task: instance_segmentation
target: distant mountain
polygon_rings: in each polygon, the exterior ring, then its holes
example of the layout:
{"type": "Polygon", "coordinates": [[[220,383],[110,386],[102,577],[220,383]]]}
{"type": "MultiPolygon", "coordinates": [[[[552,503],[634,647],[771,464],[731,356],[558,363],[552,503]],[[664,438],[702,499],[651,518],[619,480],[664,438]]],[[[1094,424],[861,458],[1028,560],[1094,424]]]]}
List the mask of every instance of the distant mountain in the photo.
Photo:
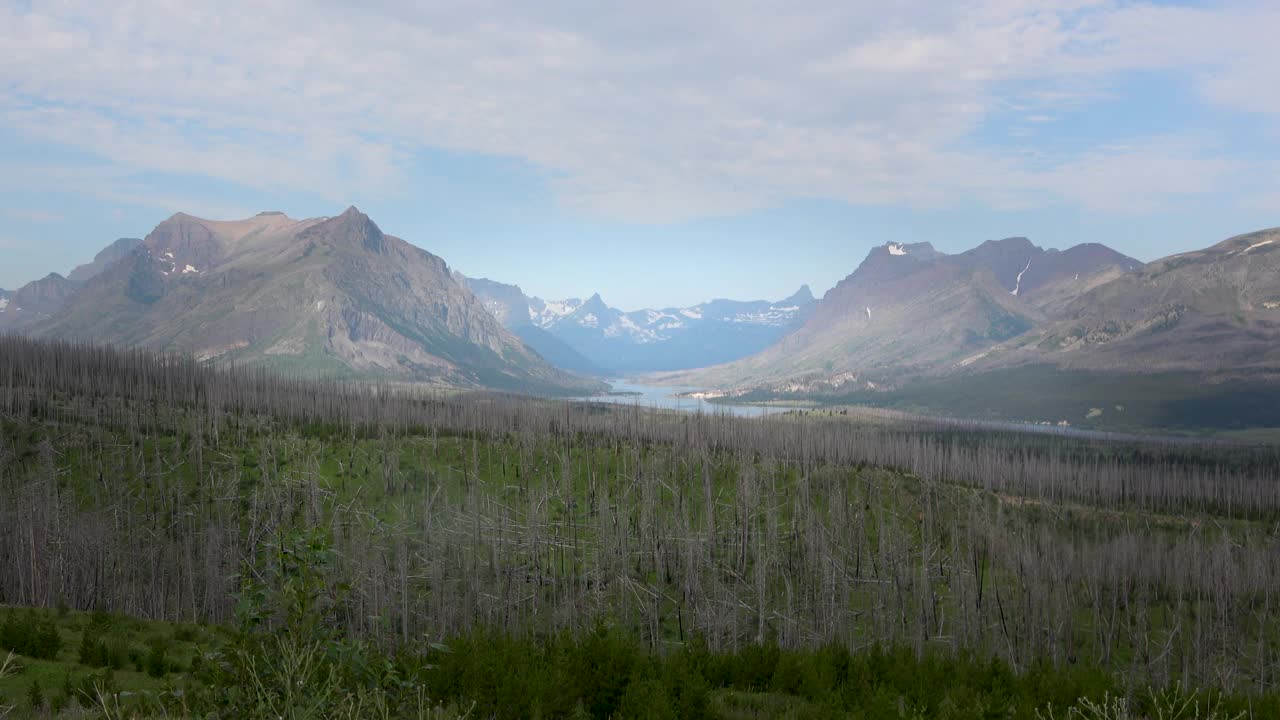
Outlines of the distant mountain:
{"type": "Polygon", "coordinates": [[[596,376],[604,375],[608,372],[594,364],[571,346],[546,330],[533,324],[528,299],[518,286],[501,283],[492,280],[468,278],[455,271],[453,275],[456,280],[476,294],[488,311],[528,346],[556,367],[575,373],[596,376]]]}
{"type": "Polygon", "coordinates": [[[66,300],[73,295],[77,287],[103,271],[113,263],[125,257],[143,241],[136,238],[121,238],[99,252],[93,261],[76,267],[67,277],[54,273],[24,286],[17,291],[0,290],[0,331],[15,331],[31,326],[55,314],[66,300]]]}
{"type": "Polygon", "coordinates": [[[678,381],[735,388],[761,388],[784,393],[830,392],[853,388],[873,389],[950,371],[970,363],[975,356],[1047,322],[1075,298],[1102,283],[1142,266],[1139,262],[1099,245],[1077,246],[1066,251],[1044,250],[1022,237],[988,242],[958,256],[940,253],[927,243],[905,244],[890,243],[873,249],[861,265],[821,299],[809,320],[764,351],[742,360],[685,377],[678,381]]]}
{"type": "Polygon", "coordinates": [[[67,277],[73,284],[82,285],[105,270],[113,264],[127,256],[137,247],[142,244],[143,240],[139,238],[120,238],[99,252],[91,262],[78,266],[69,273],[67,277]]]}
{"type": "Polygon", "coordinates": [[[0,331],[11,331],[24,329],[43,321],[58,311],[66,300],[75,292],[76,285],[57,273],[51,273],[45,277],[27,284],[17,290],[0,295],[0,331]]]}
{"type": "Polygon", "coordinates": [[[550,336],[574,353],[560,367],[585,371],[578,356],[591,366],[612,373],[682,370],[729,362],[767,347],[809,317],[816,303],[807,285],[783,301],[740,301],[720,299],[690,307],[626,312],[609,306],[598,293],[585,300],[575,299],[551,301],[525,296],[518,287],[486,280],[468,280],[469,285],[495,316],[555,363],[551,353],[542,349],[550,336]]]}
{"type": "Polygon", "coordinates": [[[1181,371],[1198,373],[1215,380],[1258,373],[1280,377],[1280,228],[1234,237],[1206,249],[1165,258],[1098,285],[1066,302],[1055,318],[1023,336],[996,347],[975,363],[977,369],[1048,362],[1065,368],[1109,371],[1141,369],[1145,372],[1181,371]]]}
{"type": "Polygon", "coordinates": [[[141,242],[111,263],[109,258],[130,242],[121,240],[98,256],[102,266],[84,270],[88,279],[54,316],[29,329],[33,335],[85,339],[188,352],[202,359],[218,358],[312,374],[405,379],[460,386],[575,394],[601,387],[551,367],[488,313],[473,293],[456,283],[443,260],[400,239],[383,233],[367,216],[352,207],[337,217],[295,220],[273,212],[238,221],[209,221],[179,213],[159,225],[141,242]]]}

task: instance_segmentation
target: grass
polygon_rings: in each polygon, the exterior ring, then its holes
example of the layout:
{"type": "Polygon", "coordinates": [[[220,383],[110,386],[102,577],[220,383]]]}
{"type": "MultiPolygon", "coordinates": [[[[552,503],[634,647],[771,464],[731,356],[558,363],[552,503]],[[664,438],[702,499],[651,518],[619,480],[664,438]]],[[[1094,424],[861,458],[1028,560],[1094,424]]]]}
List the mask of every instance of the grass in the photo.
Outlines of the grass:
{"type": "MultiPolygon", "coordinates": [[[[0,678],[0,705],[15,705],[20,715],[33,711],[30,702],[32,684],[38,683],[47,706],[58,705],[77,705],[93,681],[109,676],[111,685],[120,692],[158,694],[186,682],[198,654],[221,644],[226,631],[201,626],[142,620],[117,614],[91,613],[62,610],[0,606],[0,624],[12,617],[33,625],[44,620],[53,621],[60,638],[60,647],[55,659],[40,659],[14,654],[10,673],[0,678]],[[81,663],[80,647],[87,632],[110,647],[115,655],[105,666],[81,663]],[[162,665],[148,663],[154,645],[164,648],[162,665]]],[[[0,660],[12,649],[0,647],[0,660]]]]}

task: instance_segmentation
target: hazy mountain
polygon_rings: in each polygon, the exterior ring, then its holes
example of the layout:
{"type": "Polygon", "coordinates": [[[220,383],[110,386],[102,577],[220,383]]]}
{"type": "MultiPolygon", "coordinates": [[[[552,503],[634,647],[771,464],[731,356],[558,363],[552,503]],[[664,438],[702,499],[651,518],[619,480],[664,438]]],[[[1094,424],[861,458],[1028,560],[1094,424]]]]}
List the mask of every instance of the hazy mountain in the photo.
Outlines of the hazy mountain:
{"type": "Polygon", "coordinates": [[[1063,251],[1039,248],[1026,238],[1017,237],[985,242],[978,247],[954,257],[954,261],[990,271],[999,285],[1034,307],[1052,314],[1060,310],[1068,302],[1091,288],[1142,267],[1142,263],[1097,243],[1080,244],[1063,251]]]}
{"type": "Polygon", "coordinates": [[[481,279],[467,281],[494,315],[549,359],[567,369],[587,371],[577,358],[582,357],[589,366],[615,373],[672,370],[702,367],[731,361],[764,349],[808,318],[816,303],[807,285],[783,301],[740,301],[719,299],[689,307],[627,312],[611,307],[597,294],[587,299],[551,301],[525,296],[518,287],[481,279]],[[559,363],[545,347],[550,336],[573,353],[559,363]]]}
{"type": "Polygon", "coordinates": [[[506,284],[486,279],[468,278],[454,271],[453,276],[459,283],[467,287],[480,299],[487,310],[526,344],[554,366],[575,373],[599,376],[607,372],[593,363],[567,343],[544,329],[533,324],[529,304],[529,299],[518,286],[506,284]]]}
{"type": "Polygon", "coordinates": [[[1280,228],[1234,237],[1204,250],[1164,258],[1092,288],[1064,305],[1057,318],[1023,337],[997,347],[975,364],[980,369],[1018,364],[1050,362],[1065,368],[1098,370],[1189,371],[1217,378],[1260,373],[1272,374],[1280,370],[1280,228]]]}
{"type": "Polygon", "coordinates": [[[1078,246],[1067,251],[1043,250],[1022,237],[988,242],[963,254],[945,255],[928,244],[889,244],[873,249],[857,269],[826,294],[803,325],[763,352],[730,364],[685,377],[681,382],[797,393],[830,391],[857,387],[871,389],[966,366],[977,355],[1051,320],[1065,304],[1104,281],[1141,266],[1139,262],[1099,245],[1078,246]]]}
{"type": "Polygon", "coordinates": [[[141,244],[91,277],[55,317],[31,330],[43,336],[89,338],[123,344],[187,351],[202,359],[220,358],[302,372],[363,377],[387,377],[464,386],[577,393],[597,386],[553,368],[500,324],[471,292],[454,281],[444,260],[382,231],[365,215],[352,207],[338,217],[294,220],[280,213],[265,213],[240,221],[209,221],[179,213],[159,225],[141,244]]]}
{"type": "Polygon", "coordinates": [[[76,285],[57,273],[51,273],[45,277],[27,284],[15,291],[7,292],[0,296],[0,331],[11,331],[27,328],[44,320],[56,312],[75,291],[76,285]]]}
{"type": "Polygon", "coordinates": [[[99,252],[91,262],[78,266],[68,274],[67,279],[80,286],[104,271],[111,265],[125,257],[144,241],[139,238],[120,238],[99,252]]]}
{"type": "Polygon", "coordinates": [[[66,278],[54,273],[24,286],[17,291],[0,290],[0,330],[18,330],[35,324],[55,314],[66,300],[73,295],[77,287],[103,271],[113,263],[128,255],[143,240],[134,238],[121,238],[99,252],[93,261],[76,267],[66,278]]]}

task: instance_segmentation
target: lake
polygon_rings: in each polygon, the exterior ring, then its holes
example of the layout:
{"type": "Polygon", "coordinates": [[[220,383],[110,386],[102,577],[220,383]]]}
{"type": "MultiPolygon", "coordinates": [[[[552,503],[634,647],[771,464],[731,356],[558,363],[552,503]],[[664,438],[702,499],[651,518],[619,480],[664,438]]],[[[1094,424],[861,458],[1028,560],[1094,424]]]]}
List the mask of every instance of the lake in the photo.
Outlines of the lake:
{"type": "Polygon", "coordinates": [[[763,406],[711,403],[697,398],[679,397],[680,394],[700,390],[696,387],[664,386],[656,386],[621,380],[609,381],[613,392],[627,394],[585,397],[576,399],[587,402],[600,402],[624,405],[637,405],[648,408],[672,409],[690,412],[702,412],[710,414],[721,413],[744,417],[758,417],[783,412],[789,408],[763,406]]]}

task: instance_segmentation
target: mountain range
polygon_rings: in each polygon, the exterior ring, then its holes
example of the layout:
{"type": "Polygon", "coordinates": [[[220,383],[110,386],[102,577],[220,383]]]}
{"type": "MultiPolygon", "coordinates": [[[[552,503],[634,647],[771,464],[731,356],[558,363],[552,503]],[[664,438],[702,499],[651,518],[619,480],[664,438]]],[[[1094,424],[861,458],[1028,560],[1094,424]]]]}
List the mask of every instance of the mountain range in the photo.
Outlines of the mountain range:
{"type": "Polygon", "coordinates": [[[598,293],[585,300],[577,298],[551,301],[525,295],[519,287],[490,280],[462,278],[497,318],[534,348],[563,367],[581,372],[620,374],[678,370],[705,367],[735,360],[766,349],[806,321],[817,304],[807,284],[788,298],[778,301],[742,301],[718,299],[688,307],[623,311],[607,305],[598,293]]]}
{"type": "Polygon", "coordinates": [[[1212,417],[1214,424],[1280,423],[1279,387],[1280,373],[1280,230],[1268,230],[1230,238],[1205,250],[1177,255],[1145,264],[1095,243],[1060,251],[1040,249],[1023,237],[989,241],[965,253],[944,255],[927,243],[874,247],[862,264],[820,300],[808,321],[761,353],[719,366],[658,377],[661,382],[712,388],[711,394],[756,400],[813,398],[1007,417],[1094,419],[1109,412],[1139,414],[1130,404],[1140,404],[1148,422],[1191,424],[1212,417]]]}
{"type": "Polygon", "coordinates": [[[565,395],[598,393],[607,386],[586,376],[646,374],[653,382],[698,387],[725,398],[874,404],[1003,417],[1089,417],[1126,412],[1157,424],[1170,417],[1210,417],[1216,425],[1265,422],[1280,426],[1280,228],[1239,235],[1207,248],[1144,264],[1100,244],[1086,243],[1063,250],[1043,249],[1022,236],[988,241],[966,252],[946,255],[925,242],[874,247],[855,270],[817,301],[807,286],[780,301],[715,300],[688,307],[621,311],[600,297],[551,301],[526,295],[517,285],[459,275],[439,257],[388,234],[354,207],[338,216],[296,220],[274,211],[237,221],[210,221],[178,213],[143,238],[121,238],[64,277],[55,272],[12,291],[0,290],[0,331],[187,352],[200,359],[265,366],[290,372],[565,395]]]}
{"type": "Polygon", "coordinates": [[[295,220],[275,211],[236,221],[210,221],[179,213],[158,225],[143,241],[119,240],[66,278],[54,274],[14,292],[5,309],[3,327],[42,337],[81,339],[190,353],[197,358],[266,366],[289,372],[335,376],[402,379],[458,387],[479,387],[556,394],[584,394],[604,386],[557,369],[504,328],[470,291],[456,282],[444,260],[383,231],[354,207],[337,216],[295,220]]]}
{"type": "Polygon", "coordinates": [[[1076,297],[1090,289],[1141,267],[1142,263],[1100,245],[1080,245],[1065,251],[1045,250],[1020,237],[989,241],[967,252],[948,256],[928,244],[888,244],[873,249],[860,266],[822,298],[807,321],[769,348],[753,356],[685,378],[683,382],[803,392],[837,388],[856,382],[871,389],[962,367],[970,357],[1041,325],[1076,297]]]}

